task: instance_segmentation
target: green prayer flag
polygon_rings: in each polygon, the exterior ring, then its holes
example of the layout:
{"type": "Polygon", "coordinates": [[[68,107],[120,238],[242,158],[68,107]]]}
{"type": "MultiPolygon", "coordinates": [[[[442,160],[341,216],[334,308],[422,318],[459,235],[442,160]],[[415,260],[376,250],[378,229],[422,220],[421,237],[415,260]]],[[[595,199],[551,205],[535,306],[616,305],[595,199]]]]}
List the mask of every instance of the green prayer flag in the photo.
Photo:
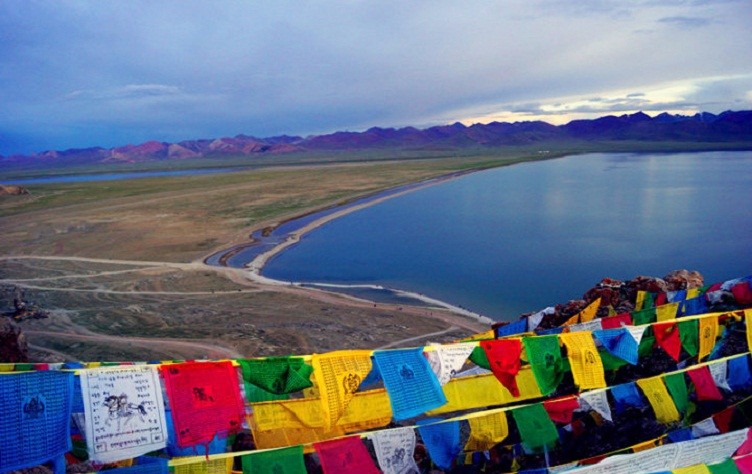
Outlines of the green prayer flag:
{"type": "Polygon", "coordinates": [[[605,371],[606,370],[614,370],[619,368],[629,363],[628,362],[620,358],[613,355],[606,350],[604,349],[598,351],[605,371]]]}
{"type": "Polygon", "coordinates": [[[480,346],[475,347],[468,358],[476,365],[487,370],[491,370],[490,363],[486,354],[485,350],[480,346]]]}
{"type": "Polygon", "coordinates": [[[650,355],[655,344],[655,336],[652,335],[652,331],[649,327],[645,332],[638,347],[638,357],[645,357],[650,355]]]}
{"type": "Polygon", "coordinates": [[[289,394],[275,394],[267,391],[255,385],[244,381],[245,394],[248,401],[253,403],[271,401],[289,400],[289,394]]]}
{"type": "Polygon", "coordinates": [[[651,323],[656,322],[657,318],[655,308],[650,308],[637,311],[631,313],[632,320],[634,325],[642,325],[651,323]]]}
{"type": "Polygon", "coordinates": [[[643,301],[642,310],[651,309],[655,308],[654,307],[654,298],[652,293],[650,292],[646,292],[643,301]]]}
{"type": "Polygon", "coordinates": [[[678,326],[681,344],[681,345],[690,356],[696,356],[698,352],[698,345],[699,347],[698,336],[699,332],[698,327],[698,321],[696,320],[690,320],[678,322],[678,326]]]}
{"type": "Polygon", "coordinates": [[[302,445],[285,448],[259,452],[242,456],[242,466],[244,474],[307,474],[303,456],[304,452],[302,445]]]}
{"type": "Polygon", "coordinates": [[[559,440],[557,430],[550,418],[544,407],[541,403],[525,406],[511,410],[523,443],[528,449],[537,450],[545,446],[551,447],[559,440]]]}
{"type": "Polygon", "coordinates": [[[554,335],[545,336],[525,337],[522,339],[526,354],[536,380],[541,392],[545,396],[555,391],[562,381],[565,370],[561,354],[561,350],[559,344],[558,336],[554,335]]]}
{"type": "Polygon", "coordinates": [[[685,413],[689,402],[687,384],[686,386],[685,374],[682,372],[664,376],[663,378],[667,389],[672,398],[677,409],[681,413],[685,413]]]}
{"type": "Polygon", "coordinates": [[[302,357],[271,357],[263,359],[239,359],[238,362],[241,367],[244,382],[255,385],[267,392],[278,395],[298,392],[313,385],[310,379],[313,369],[310,365],[306,364],[302,357]]]}
{"type": "Polygon", "coordinates": [[[14,371],[18,372],[25,371],[30,371],[34,370],[34,364],[32,363],[16,363],[14,367],[14,371]]]}
{"type": "Polygon", "coordinates": [[[722,462],[717,464],[707,465],[707,467],[711,474],[739,474],[740,472],[737,467],[733,459],[727,459],[722,462]]]}

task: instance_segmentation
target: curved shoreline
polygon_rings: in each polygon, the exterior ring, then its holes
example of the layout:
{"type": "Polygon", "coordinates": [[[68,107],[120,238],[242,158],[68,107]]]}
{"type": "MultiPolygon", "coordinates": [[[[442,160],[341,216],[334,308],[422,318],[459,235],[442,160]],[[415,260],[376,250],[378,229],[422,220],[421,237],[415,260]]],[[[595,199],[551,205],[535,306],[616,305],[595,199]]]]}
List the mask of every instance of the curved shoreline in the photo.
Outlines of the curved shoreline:
{"type": "MultiPolygon", "coordinates": [[[[244,265],[248,279],[258,284],[274,286],[293,286],[306,290],[333,293],[351,298],[376,304],[374,301],[354,296],[344,292],[330,291],[325,288],[356,289],[367,289],[387,291],[399,296],[423,302],[429,306],[448,311],[488,325],[493,324],[495,320],[471,311],[425,295],[394,288],[390,288],[378,285],[353,285],[310,282],[298,282],[278,280],[263,276],[261,272],[270,259],[299,242],[304,235],[331,221],[351,213],[415,191],[446,182],[468,174],[484,170],[485,168],[460,171],[397,187],[394,193],[388,189],[375,192],[369,195],[356,197],[346,202],[308,212],[283,221],[274,226],[275,230],[283,225],[316,213],[343,207],[339,210],[327,214],[287,233],[283,241],[275,244],[269,249],[258,254],[249,262],[244,265]],[[349,205],[360,200],[366,200],[360,204],[349,205]]],[[[213,253],[202,260],[205,265],[229,267],[228,260],[245,249],[264,243],[254,240],[248,243],[236,245],[222,251],[213,253]]],[[[260,231],[268,230],[268,227],[251,231],[251,236],[260,231]]]]}

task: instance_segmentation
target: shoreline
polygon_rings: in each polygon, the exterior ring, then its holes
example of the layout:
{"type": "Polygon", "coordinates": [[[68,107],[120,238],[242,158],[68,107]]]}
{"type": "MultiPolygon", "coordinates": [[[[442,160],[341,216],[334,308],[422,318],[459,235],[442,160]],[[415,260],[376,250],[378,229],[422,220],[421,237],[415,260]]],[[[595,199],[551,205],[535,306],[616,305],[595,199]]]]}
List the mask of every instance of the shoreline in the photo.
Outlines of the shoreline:
{"type": "MultiPolygon", "coordinates": [[[[397,187],[397,189],[405,188],[392,193],[385,189],[370,194],[376,198],[369,199],[369,195],[360,196],[346,202],[311,211],[280,222],[273,227],[277,228],[284,224],[316,213],[344,206],[341,210],[332,212],[312,221],[300,228],[290,231],[283,240],[257,255],[243,267],[247,278],[256,284],[280,287],[295,287],[305,291],[329,293],[364,302],[377,304],[377,302],[351,295],[346,292],[325,289],[346,288],[356,288],[388,291],[398,296],[420,301],[435,309],[447,311],[485,325],[490,325],[497,322],[488,317],[428,296],[404,290],[376,285],[360,285],[334,284],[314,282],[299,282],[278,280],[266,277],[261,274],[264,267],[271,259],[288,248],[300,242],[303,236],[329,222],[351,213],[418,190],[444,183],[469,174],[484,170],[489,168],[474,169],[458,171],[426,180],[397,187]],[[367,201],[354,205],[348,205],[363,199],[367,201]],[[385,195],[377,197],[380,193],[385,195]]],[[[227,263],[228,259],[247,248],[259,244],[258,240],[244,244],[234,245],[223,251],[213,253],[202,260],[206,265],[232,268],[227,263]],[[209,259],[216,260],[216,265],[209,263],[209,259]]],[[[251,232],[251,239],[256,232],[266,230],[270,226],[264,226],[251,232]]],[[[405,306],[418,306],[406,303],[405,306]]]]}

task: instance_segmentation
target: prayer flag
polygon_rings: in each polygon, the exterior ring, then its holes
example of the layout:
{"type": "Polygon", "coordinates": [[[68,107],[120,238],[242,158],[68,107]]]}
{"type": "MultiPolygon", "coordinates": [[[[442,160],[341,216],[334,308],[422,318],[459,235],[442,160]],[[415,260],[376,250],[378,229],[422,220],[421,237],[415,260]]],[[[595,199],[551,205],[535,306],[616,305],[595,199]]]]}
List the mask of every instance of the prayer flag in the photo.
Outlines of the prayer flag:
{"type": "Polygon", "coordinates": [[[655,303],[655,307],[658,307],[663,305],[667,303],[667,295],[665,292],[661,292],[656,294],[654,301],[655,303]]]}
{"type": "Polygon", "coordinates": [[[623,313],[612,316],[606,317],[601,319],[601,325],[603,329],[617,329],[627,325],[632,325],[632,318],[630,313],[623,313]]]}
{"type": "Polygon", "coordinates": [[[714,381],[717,387],[725,390],[730,392],[732,390],[728,384],[727,373],[727,360],[720,360],[714,362],[708,366],[709,370],[714,381]]]}
{"type": "MultiPolygon", "coordinates": [[[[203,460],[195,463],[175,466],[174,471],[175,474],[230,474],[233,466],[233,457],[223,458],[205,461],[203,460]]],[[[166,472],[170,472],[167,468],[166,472]]]]}
{"type": "Polygon", "coordinates": [[[599,297],[592,302],[584,309],[580,312],[580,316],[579,323],[585,323],[591,321],[595,318],[598,310],[601,304],[601,297],[599,297]]]}
{"type": "Polygon", "coordinates": [[[595,331],[591,334],[599,341],[600,341],[604,348],[612,355],[630,363],[635,366],[638,361],[638,344],[627,329],[623,328],[617,329],[595,331]]]}
{"type": "MultiPolygon", "coordinates": [[[[51,460],[61,461],[61,457],[71,449],[70,426],[73,384],[73,374],[69,372],[46,372],[15,373],[0,376],[0,412],[3,418],[0,428],[0,472],[6,472],[35,466],[51,460]]],[[[63,462],[56,462],[56,466],[65,472],[63,462]]]]}
{"type": "Polygon", "coordinates": [[[592,334],[588,333],[566,333],[558,336],[566,348],[575,384],[582,390],[607,387],[604,376],[604,370],[600,356],[595,346],[592,334]]]}
{"type": "Polygon", "coordinates": [[[545,336],[529,337],[523,338],[523,343],[525,348],[525,352],[540,390],[543,395],[548,395],[554,391],[562,381],[564,373],[564,366],[557,336],[545,336]]]}
{"type": "Polygon", "coordinates": [[[532,315],[528,316],[527,321],[527,328],[528,332],[531,332],[538,328],[542,320],[546,315],[555,314],[555,307],[548,307],[532,315]]]}
{"type": "Polygon", "coordinates": [[[731,288],[731,291],[736,301],[739,306],[746,306],[752,304],[752,289],[749,281],[743,281],[738,283],[731,288]]]}
{"type": "Polygon", "coordinates": [[[615,401],[615,408],[617,413],[621,413],[629,406],[640,408],[644,405],[643,399],[640,395],[634,382],[629,382],[611,387],[611,393],[615,401]]]}
{"type": "Polygon", "coordinates": [[[721,433],[712,418],[708,418],[694,424],[691,428],[693,438],[699,438],[707,436],[710,436],[721,433]]]}
{"type": "Polygon", "coordinates": [[[681,312],[680,310],[682,316],[700,315],[708,312],[707,301],[705,295],[700,295],[690,299],[685,300],[682,305],[681,312]]]}
{"type": "Polygon", "coordinates": [[[655,322],[656,320],[656,308],[650,308],[648,309],[644,309],[640,311],[635,311],[631,313],[631,317],[634,325],[643,325],[655,322]]]}
{"type": "Polygon", "coordinates": [[[685,290],[675,290],[677,291],[673,291],[667,292],[667,298],[669,302],[673,303],[682,301],[686,299],[687,291],[685,290]]]}
{"type": "Polygon", "coordinates": [[[648,292],[647,292],[643,290],[638,290],[636,294],[635,309],[635,310],[640,311],[640,310],[644,309],[644,305],[645,297],[648,292]]]}
{"type": "Polygon", "coordinates": [[[395,420],[402,420],[414,417],[434,408],[444,405],[447,401],[440,385],[423,354],[423,348],[374,351],[374,361],[383,377],[385,387],[388,392],[395,420]]]}
{"type": "Polygon", "coordinates": [[[314,354],[311,361],[314,369],[314,376],[320,391],[321,402],[324,413],[324,430],[329,430],[336,425],[337,421],[345,410],[364,378],[368,375],[372,368],[371,351],[363,350],[346,350],[332,352],[325,354],[314,354]]]}
{"type": "Polygon", "coordinates": [[[672,320],[676,318],[680,303],[678,302],[674,302],[660,306],[655,309],[656,313],[656,320],[659,322],[663,322],[672,320]]]}
{"type": "Polygon", "coordinates": [[[671,474],[711,474],[707,466],[703,464],[697,464],[691,466],[674,469],[671,472],[671,474]]]}
{"type": "Polygon", "coordinates": [[[677,409],[681,413],[685,413],[689,403],[689,397],[684,372],[679,372],[664,376],[664,381],[677,409]]]}
{"type": "Polygon", "coordinates": [[[243,380],[246,384],[250,384],[260,388],[267,392],[278,395],[298,392],[313,385],[309,378],[314,369],[303,361],[303,357],[271,357],[263,359],[237,359],[242,371],[243,380]]]}
{"type": "Polygon", "coordinates": [[[695,318],[694,320],[682,321],[678,322],[678,325],[680,336],[681,345],[690,356],[694,356],[698,354],[699,346],[699,339],[698,322],[695,318]]]}
{"type": "Polygon", "coordinates": [[[415,450],[416,442],[415,434],[413,429],[409,427],[391,429],[378,431],[368,435],[368,438],[373,442],[374,448],[380,468],[384,474],[396,474],[417,473],[419,470],[414,460],[413,455],[415,450]]]}
{"type": "Polygon", "coordinates": [[[150,365],[133,365],[117,367],[103,367],[81,371],[80,378],[85,417],[85,430],[89,458],[103,464],[136,457],[166,447],[167,424],[157,366],[150,365]]]}
{"type": "Polygon", "coordinates": [[[565,330],[564,326],[560,326],[558,327],[551,328],[545,329],[539,329],[537,330],[537,334],[542,335],[553,335],[560,334],[565,330]]]}
{"type": "Polygon", "coordinates": [[[551,420],[556,423],[567,424],[571,423],[574,411],[580,408],[580,402],[577,397],[569,396],[545,401],[544,400],[543,405],[551,420]]]}
{"type": "Polygon", "coordinates": [[[637,309],[641,310],[650,309],[655,307],[654,295],[650,292],[646,292],[643,301],[642,307],[637,309]]]}
{"type": "Polygon", "coordinates": [[[684,441],[693,440],[692,432],[691,428],[685,427],[681,428],[668,432],[667,436],[672,443],[676,443],[684,441]]]}
{"type": "Polygon", "coordinates": [[[585,331],[590,332],[603,329],[602,326],[602,319],[595,319],[587,322],[574,324],[568,327],[570,332],[580,332],[585,331]]]}
{"type": "Polygon", "coordinates": [[[160,366],[170,405],[179,448],[183,448],[211,442],[215,435],[222,437],[240,431],[245,414],[244,405],[239,389],[238,373],[231,362],[190,362],[160,366]]]}
{"type": "Polygon", "coordinates": [[[752,308],[744,309],[744,313],[746,332],[746,336],[748,347],[748,351],[752,351],[752,308]]]}
{"type": "Polygon", "coordinates": [[[730,427],[736,408],[735,406],[731,406],[711,416],[715,424],[721,433],[726,433],[730,431],[730,427]]]}
{"type": "Polygon", "coordinates": [[[327,474],[345,474],[352,473],[379,474],[379,471],[365,446],[359,436],[349,436],[351,437],[342,438],[318,443],[314,443],[314,447],[319,456],[323,470],[327,474]]]}
{"type": "Polygon", "coordinates": [[[728,360],[728,378],[729,384],[734,391],[745,389],[752,385],[752,375],[749,368],[749,355],[738,357],[728,360]]]}
{"type": "Polygon", "coordinates": [[[542,403],[538,403],[530,405],[524,406],[511,410],[523,443],[529,450],[538,450],[544,446],[551,447],[558,441],[558,433],[556,427],[549,417],[542,403]]]}
{"type": "Polygon", "coordinates": [[[719,325],[718,324],[718,319],[715,315],[711,317],[704,317],[699,320],[699,346],[698,361],[702,360],[711,353],[715,345],[718,334],[719,325]]]}
{"type": "Polygon", "coordinates": [[[471,417],[467,420],[470,427],[470,435],[465,447],[465,451],[485,451],[502,442],[508,436],[509,432],[507,417],[506,412],[502,411],[478,417],[471,417]]]}
{"type": "Polygon", "coordinates": [[[608,421],[613,421],[610,406],[607,397],[607,393],[604,389],[600,391],[593,391],[580,394],[580,403],[583,408],[588,407],[595,411],[608,421]]]}
{"type": "Polygon", "coordinates": [[[260,452],[242,456],[242,466],[244,474],[307,474],[303,456],[304,452],[302,445],[260,452]]]}
{"type": "Polygon", "coordinates": [[[720,463],[707,465],[709,470],[710,470],[711,474],[739,474],[740,472],[737,468],[735,463],[733,459],[729,458],[720,463]]]}
{"type": "Polygon", "coordinates": [[[680,420],[680,416],[674,403],[666,388],[662,378],[659,376],[641,379],[636,382],[645,395],[654,411],[657,420],[661,423],[669,423],[680,420]]]}
{"type": "Polygon", "coordinates": [[[703,366],[694,369],[688,370],[687,373],[695,386],[695,390],[697,395],[697,399],[701,401],[706,400],[723,400],[723,396],[718,389],[707,366],[703,366]]]}
{"type": "Polygon", "coordinates": [[[663,349],[671,358],[678,362],[680,358],[681,343],[676,322],[668,322],[666,323],[657,323],[652,326],[657,345],[663,349]]]}
{"type": "Polygon", "coordinates": [[[460,425],[459,421],[448,421],[444,422],[440,419],[436,418],[429,418],[418,421],[418,429],[422,439],[434,464],[445,470],[450,469],[454,460],[462,449],[460,442],[460,425]]]}
{"type": "Polygon", "coordinates": [[[169,474],[168,460],[167,459],[150,456],[142,456],[134,460],[133,464],[128,467],[118,467],[117,470],[118,474],[169,474]]]}
{"type": "Polygon", "coordinates": [[[520,369],[520,356],[522,349],[522,344],[520,339],[506,339],[504,340],[481,341],[481,347],[485,350],[492,371],[501,384],[505,386],[515,398],[520,396],[516,381],[516,376],[520,369]]]}
{"type": "Polygon", "coordinates": [[[490,370],[490,363],[486,354],[486,351],[479,345],[474,348],[469,357],[470,360],[479,367],[484,368],[482,369],[490,370]]]}
{"type": "Polygon", "coordinates": [[[499,338],[519,334],[527,332],[527,320],[523,318],[502,326],[498,326],[495,330],[496,337],[499,338]]]}
{"type": "Polygon", "coordinates": [[[430,346],[430,350],[425,351],[424,354],[441,385],[445,385],[455,373],[459,372],[467,359],[476,346],[472,344],[460,343],[461,344],[434,345],[430,346]]]}

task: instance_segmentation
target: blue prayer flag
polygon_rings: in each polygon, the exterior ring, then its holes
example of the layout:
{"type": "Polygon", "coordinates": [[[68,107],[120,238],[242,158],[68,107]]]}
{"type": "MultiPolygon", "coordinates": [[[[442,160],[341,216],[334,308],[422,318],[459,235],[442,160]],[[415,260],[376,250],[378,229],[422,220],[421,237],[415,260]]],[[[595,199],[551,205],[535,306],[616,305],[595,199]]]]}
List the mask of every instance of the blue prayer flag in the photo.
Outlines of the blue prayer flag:
{"type": "Polygon", "coordinates": [[[149,456],[143,456],[137,458],[132,466],[117,469],[118,474],[169,474],[168,459],[149,456]]]}
{"type": "Polygon", "coordinates": [[[460,425],[459,421],[442,422],[442,419],[432,418],[422,420],[418,421],[418,430],[433,462],[443,470],[447,470],[451,467],[452,463],[461,450],[460,439],[460,425]]]}
{"type": "Polygon", "coordinates": [[[688,441],[694,439],[691,428],[686,427],[671,431],[667,434],[668,438],[674,443],[685,441],[688,441]]]}
{"type": "Polygon", "coordinates": [[[371,370],[363,380],[359,386],[358,391],[364,390],[368,387],[382,382],[382,378],[377,366],[374,364],[371,370]]]}
{"type": "Polygon", "coordinates": [[[565,327],[561,326],[559,327],[544,329],[540,329],[536,330],[536,334],[541,335],[552,335],[561,334],[564,328],[565,327]]]}
{"type": "Polygon", "coordinates": [[[643,400],[634,382],[630,382],[611,387],[611,393],[615,401],[615,408],[617,413],[623,412],[628,406],[637,407],[641,407],[645,405],[643,400]]]}
{"type": "Polygon", "coordinates": [[[752,374],[750,374],[749,361],[749,355],[738,357],[728,360],[727,367],[727,378],[729,385],[734,391],[748,388],[752,383],[752,374]]]}
{"type": "Polygon", "coordinates": [[[527,319],[523,318],[509,324],[502,326],[496,328],[495,333],[497,338],[507,336],[524,333],[527,332],[527,319]]]}
{"type": "Polygon", "coordinates": [[[423,353],[422,347],[412,349],[406,349],[382,351],[374,351],[373,359],[381,374],[387,392],[389,396],[395,420],[402,420],[414,417],[445,404],[447,401],[440,384],[423,353]]]}
{"type": "Polygon", "coordinates": [[[628,329],[623,328],[617,329],[596,330],[591,333],[603,346],[610,354],[623,360],[633,365],[638,364],[638,344],[631,335],[628,329]]]}
{"type": "Polygon", "coordinates": [[[41,371],[0,376],[0,412],[3,418],[0,428],[0,473],[38,465],[62,456],[72,448],[70,436],[70,424],[73,393],[73,372],[41,371]]]}
{"type": "Polygon", "coordinates": [[[684,301],[681,306],[679,310],[679,316],[687,316],[704,314],[708,312],[707,300],[706,296],[703,294],[693,298],[684,301]]]}
{"type": "Polygon", "coordinates": [[[682,301],[686,299],[687,291],[685,290],[676,290],[678,291],[668,292],[667,297],[669,303],[677,302],[682,301]]]}

